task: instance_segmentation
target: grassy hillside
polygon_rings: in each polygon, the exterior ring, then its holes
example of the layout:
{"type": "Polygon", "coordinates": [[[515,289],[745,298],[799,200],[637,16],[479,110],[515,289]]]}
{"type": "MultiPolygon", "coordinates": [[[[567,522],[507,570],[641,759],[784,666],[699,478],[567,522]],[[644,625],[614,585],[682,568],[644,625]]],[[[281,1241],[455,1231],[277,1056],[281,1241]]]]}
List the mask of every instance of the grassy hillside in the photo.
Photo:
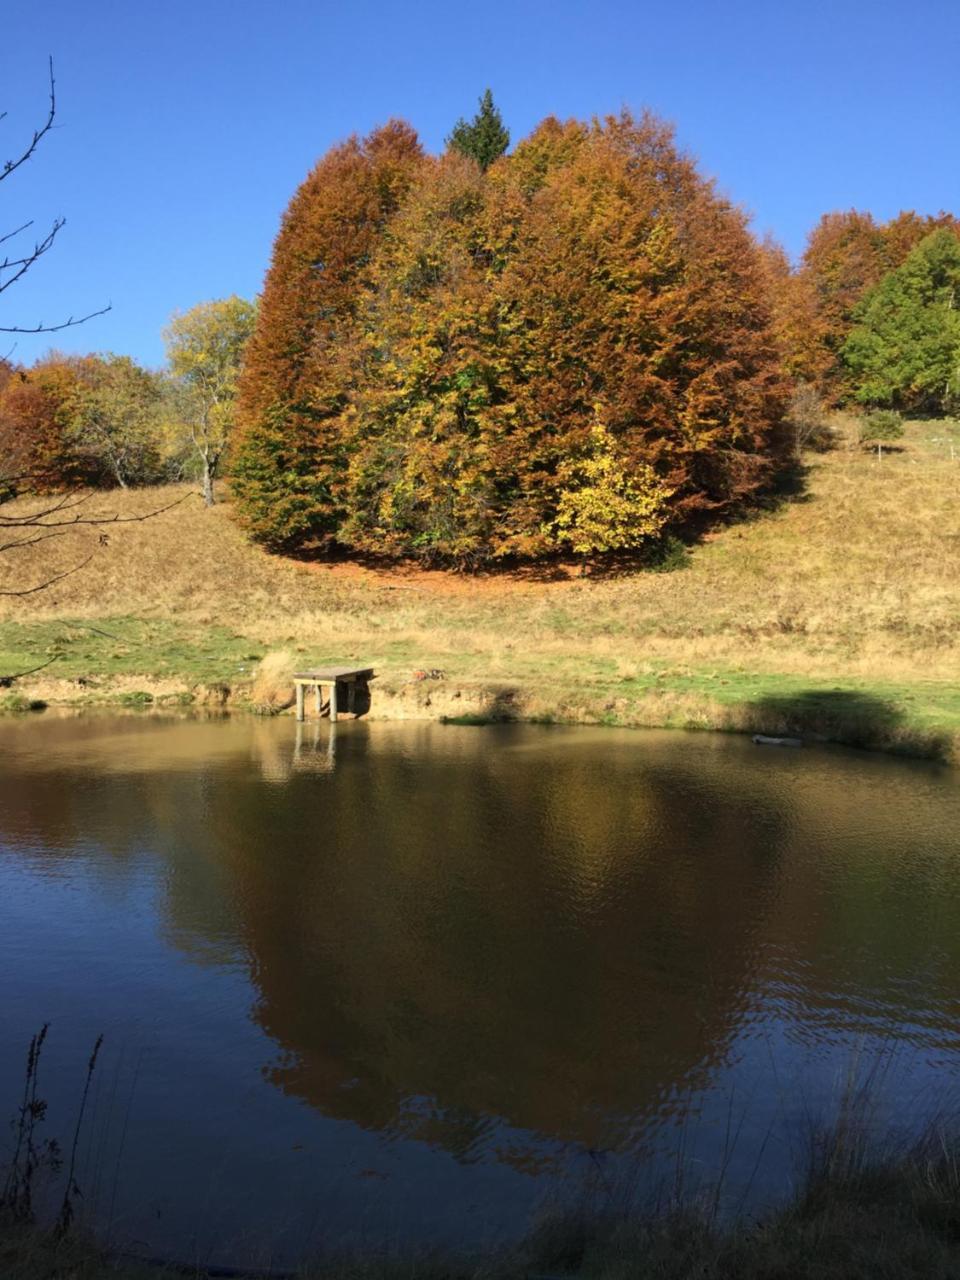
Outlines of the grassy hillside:
{"type": "MultiPolygon", "coordinates": [[[[46,671],[15,686],[15,692],[49,701],[160,700],[179,702],[228,695],[207,689],[221,683],[242,696],[261,657],[270,650],[286,651],[274,668],[328,661],[370,663],[380,673],[373,710],[407,714],[469,711],[626,723],[811,730],[838,739],[949,756],[960,737],[960,425],[940,422],[910,424],[903,449],[878,458],[850,445],[808,460],[805,493],[780,508],[709,536],[677,571],[582,576],[577,566],[472,577],[438,571],[285,561],[249,545],[231,519],[227,502],[208,511],[195,496],[146,522],[115,525],[102,546],[95,530],[75,530],[54,541],[0,555],[0,589],[27,586],[93,555],[87,567],[34,596],[0,598],[0,675],[58,657],[46,671]],[[417,668],[441,668],[443,683],[411,680],[417,668]]],[[[188,490],[166,489],[92,495],[89,510],[127,515],[163,506],[188,490]]]]}

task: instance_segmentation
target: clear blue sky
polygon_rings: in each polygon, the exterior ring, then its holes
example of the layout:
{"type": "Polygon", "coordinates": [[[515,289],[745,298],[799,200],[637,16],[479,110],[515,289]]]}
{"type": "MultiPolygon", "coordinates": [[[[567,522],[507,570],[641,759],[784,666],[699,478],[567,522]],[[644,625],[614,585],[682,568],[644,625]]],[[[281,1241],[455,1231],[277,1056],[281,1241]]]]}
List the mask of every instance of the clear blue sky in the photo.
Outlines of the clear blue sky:
{"type": "Polygon", "coordinates": [[[68,221],[52,254],[0,299],[2,323],[50,322],[112,301],[111,314],[53,338],[20,337],[14,357],[27,362],[52,344],[71,351],[115,350],[154,364],[162,362],[161,330],[172,310],[235,292],[251,297],[259,290],[282,209],[314,161],[333,141],[399,114],[412,122],[429,148],[438,150],[456,117],[473,113],[479,93],[489,84],[515,140],[548,113],[580,117],[645,104],[675,123],[680,141],[720,185],[796,255],[822,211],[858,206],[886,219],[903,208],[960,210],[960,0],[677,0],[657,2],[487,0],[480,3],[373,3],[368,0],[39,0],[5,6],[1,89],[0,160],[11,156],[44,112],[47,53],[56,59],[59,127],[28,166],[0,186],[0,232],[32,216],[40,227],[62,213],[68,221]]]}

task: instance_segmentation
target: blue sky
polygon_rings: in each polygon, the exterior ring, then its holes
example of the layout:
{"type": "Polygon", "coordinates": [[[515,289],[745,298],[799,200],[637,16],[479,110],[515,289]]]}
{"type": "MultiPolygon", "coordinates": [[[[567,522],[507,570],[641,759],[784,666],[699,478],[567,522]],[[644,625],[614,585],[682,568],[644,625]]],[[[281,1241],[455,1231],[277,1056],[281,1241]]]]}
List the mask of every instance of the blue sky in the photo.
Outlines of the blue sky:
{"type": "Polygon", "coordinates": [[[64,351],[115,350],[157,365],[163,358],[161,331],[171,312],[212,297],[259,291],[282,209],[316,158],[335,140],[399,114],[412,122],[429,148],[438,150],[458,115],[472,115],[478,95],[489,84],[516,140],[547,114],[578,117],[646,105],[675,124],[679,139],[728,195],[751,211],[758,231],[770,231],[797,255],[811,226],[825,209],[859,207],[886,218],[903,208],[960,210],[960,168],[958,164],[960,0],[872,0],[619,3],[612,0],[456,4],[289,0],[36,0],[6,7],[0,81],[0,159],[11,157],[45,110],[46,55],[55,57],[59,125],[30,164],[0,186],[0,233],[33,216],[40,228],[62,213],[68,221],[52,253],[0,299],[0,324],[50,322],[112,302],[110,314],[59,336],[19,338],[14,357],[28,362],[54,343],[64,351]]]}

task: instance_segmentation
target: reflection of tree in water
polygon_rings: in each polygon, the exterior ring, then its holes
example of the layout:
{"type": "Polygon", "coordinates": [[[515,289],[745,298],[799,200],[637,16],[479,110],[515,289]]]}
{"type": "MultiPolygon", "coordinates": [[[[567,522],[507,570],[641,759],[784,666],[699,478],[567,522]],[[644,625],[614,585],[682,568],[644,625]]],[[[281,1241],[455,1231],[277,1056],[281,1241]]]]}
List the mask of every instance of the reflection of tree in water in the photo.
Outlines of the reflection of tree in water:
{"type": "Polygon", "coordinates": [[[770,824],[745,828],[739,802],[715,793],[709,783],[669,771],[654,778],[625,758],[617,769],[599,768],[593,749],[549,755],[500,752],[481,734],[463,759],[367,750],[363,735],[341,735],[336,786],[302,786],[296,776],[263,829],[259,788],[233,790],[209,824],[231,848],[245,942],[255,960],[259,1023],[289,1052],[267,1072],[270,1080],[332,1115],[439,1143],[465,1159],[485,1140],[493,1118],[558,1139],[598,1147],[623,1139],[624,1121],[679,1104],[679,1095],[717,1063],[736,1018],[772,865],[770,824]],[[744,856],[750,863],[747,892],[743,884],[744,856]]]}
{"type": "MultiPolygon", "coordinates": [[[[933,1002],[955,990],[960,953],[956,866],[925,847],[931,808],[912,824],[909,805],[865,803],[874,793],[858,764],[816,767],[815,757],[784,759],[670,738],[654,751],[606,748],[594,738],[376,726],[373,748],[362,724],[338,733],[335,771],[297,768],[293,725],[268,723],[123,732],[112,748],[78,743],[71,765],[0,781],[3,835],[31,832],[55,857],[78,856],[91,839],[112,850],[117,879],[144,851],[163,860],[170,937],[196,959],[209,963],[246,956],[259,997],[254,1016],[283,1052],[264,1072],[273,1083],[331,1116],[433,1143],[468,1161],[487,1147],[497,1122],[594,1149],[615,1145],[637,1120],[678,1107],[723,1058],[733,1033],[757,997],[750,987],[775,945],[777,973],[799,975],[783,998],[807,1017],[836,1018],[840,1001],[885,968],[894,978],[882,999],[914,1012],[902,976],[923,976],[933,1002]]],[[[885,775],[910,797],[923,797],[929,774],[898,771],[885,775]]],[[[301,744],[300,760],[325,759],[325,739],[301,744]]]]}

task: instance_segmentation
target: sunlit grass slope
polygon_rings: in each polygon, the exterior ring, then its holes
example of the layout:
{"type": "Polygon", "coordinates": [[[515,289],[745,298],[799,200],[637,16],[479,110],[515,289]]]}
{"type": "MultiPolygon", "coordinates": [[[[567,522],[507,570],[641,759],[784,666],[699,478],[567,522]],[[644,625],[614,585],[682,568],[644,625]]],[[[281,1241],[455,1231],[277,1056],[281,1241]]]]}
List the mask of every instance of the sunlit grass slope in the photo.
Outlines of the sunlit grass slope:
{"type": "MultiPolygon", "coordinates": [[[[455,685],[509,689],[513,710],[536,717],[772,729],[803,727],[840,739],[948,754],[960,726],[960,426],[937,422],[910,424],[903,449],[878,459],[851,444],[807,460],[806,492],[774,510],[712,535],[693,549],[686,569],[583,576],[574,568],[473,577],[437,571],[284,561],[250,545],[233,522],[227,501],[210,511],[194,496],[148,521],[111,526],[104,546],[94,530],[75,530],[51,542],[0,555],[0,588],[26,587],[92,556],[87,566],[34,596],[0,598],[0,675],[58,657],[46,671],[16,689],[47,699],[86,700],[140,692],[182,701],[202,684],[243,685],[264,652],[285,648],[295,662],[355,661],[376,665],[384,689],[400,690],[416,668],[441,668],[448,691],[455,685]]],[[[93,495],[89,510],[124,516],[163,506],[188,490],[167,488],[93,495]]]]}

